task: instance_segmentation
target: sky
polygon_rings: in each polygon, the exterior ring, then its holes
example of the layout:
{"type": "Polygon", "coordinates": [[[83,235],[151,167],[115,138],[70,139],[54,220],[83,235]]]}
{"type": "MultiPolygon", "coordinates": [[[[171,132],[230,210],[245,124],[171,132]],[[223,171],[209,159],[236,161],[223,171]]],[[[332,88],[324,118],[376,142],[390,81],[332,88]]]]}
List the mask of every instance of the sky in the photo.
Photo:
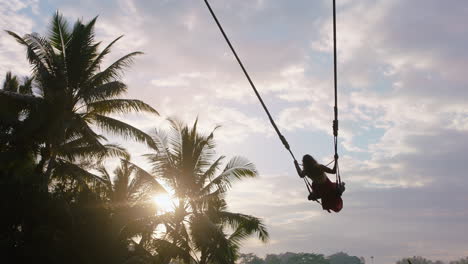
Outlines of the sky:
{"type": "MultiPolygon", "coordinates": [[[[142,99],[158,110],[161,116],[129,115],[120,118],[148,132],[167,128],[167,117],[176,117],[191,124],[198,117],[202,129],[207,132],[221,124],[215,135],[218,153],[230,157],[241,155],[255,163],[260,173],[259,178],[236,183],[228,197],[231,210],[261,217],[269,228],[271,239],[267,245],[250,239],[241,250],[263,256],[268,253],[295,252],[315,252],[327,255],[341,251],[366,258],[369,264],[372,255],[375,263],[393,263],[400,258],[417,255],[447,261],[468,256],[468,180],[466,171],[468,142],[468,80],[465,73],[468,68],[468,26],[468,2],[461,0],[337,0],[339,116],[340,120],[339,141],[340,167],[347,189],[344,195],[344,208],[339,214],[330,214],[308,200],[305,185],[296,173],[291,159],[279,140],[211,17],[202,0],[80,0],[0,0],[0,28],[11,30],[21,35],[33,32],[47,35],[47,25],[56,9],[73,22],[78,18],[87,21],[98,15],[96,37],[105,44],[122,35],[105,64],[133,51],[144,51],[122,78],[129,86],[128,97],[142,99]]],[[[327,164],[333,157],[332,119],[333,115],[332,0],[211,0],[212,6],[296,156],[308,153],[327,164]]],[[[9,69],[20,76],[30,73],[23,48],[3,32],[0,37],[0,81],[9,69]]],[[[143,167],[149,167],[142,155],[149,151],[142,145],[110,137],[128,148],[134,161],[143,167]]]]}

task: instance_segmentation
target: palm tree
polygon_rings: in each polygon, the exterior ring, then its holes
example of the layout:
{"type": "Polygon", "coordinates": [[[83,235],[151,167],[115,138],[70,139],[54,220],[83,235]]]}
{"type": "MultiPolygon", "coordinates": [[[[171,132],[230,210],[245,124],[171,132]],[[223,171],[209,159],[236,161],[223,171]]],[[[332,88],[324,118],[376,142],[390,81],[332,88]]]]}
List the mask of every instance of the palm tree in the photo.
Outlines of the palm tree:
{"type": "Polygon", "coordinates": [[[113,178],[111,175],[103,165],[98,168],[99,176],[99,181],[97,186],[101,188],[105,197],[113,208],[126,207],[132,207],[141,205],[151,200],[152,196],[158,193],[165,193],[167,192],[163,186],[150,174],[135,164],[131,163],[129,158],[120,160],[120,166],[113,171],[113,178]]]}
{"type": "MultiPolygon", "coordinates": [[[[22,109],[22,105],[9,104],[8,102],[4,102],[0,101],[0,118],[2,121],[0,124],[0,152],[6,152],[11,146],[11,140],[12,136],[16,131],[21,122],[20,117],[22,109]]],[[[1,92],[10,94],[12,96],[16,95],[20,96],[30,94],[32,93],[32,78],[25,77],[21,83],[19,82],[18,77],[13,75],[11,72],[7,72],[5,78],[4,82],[2,86],[1,92]]]]}
{"type": "Polygon", "coordinates": [[[29,77],[24,77],[23,80],[22,84],[19,83],[18,78],[18,77],[13,75],[11,72],[7,72],[5,78],[3,86],[3,90],[9,92],[13,92],[21,94],[32,94],[32,81],[33,79],[29,77]]]}
{"type": "Polygon", "coordinates": [[[15,134],[16,143],[26,140],[29,145],[36,141],[40,146],[40,160],[37,166],[37,172],[43,176],[43,186],[48,186],[52,172],[60,166],[74,164],[79,160],[101,158],[108,156],[116,156],[125,157],[125,151],[117,145],[105,144],[106,138],[94,131],[93,127],[99,128],[106,132],[123,136],[155,147],[151,137],[142,131],[108,115],[112,114],[144,111],[157,114],[156,110],[140,100],[122,99],[127,87],[119,78],[123,72],[141,52],[131,52],[104,68],[102,62],[112,47],[122,36],[117,38],[99,52],[100,42],[95,41],[94,30],[96,18],[85,24],[78,20],[71,29],[66,20],[57,12],[53,17],[48,36],[44,37],[34,33],[21,37],[12,31],[6,31],[27,49],[27,57],[32,67],[34,80],[32,83],[33,89],[29,89],[27,94],[19,93],[13,89],[0,90],[0,103],[6,102],[21,108],[24,116],[21,127],[15,134]]]}
{"type": "Polygon", "coordinates": [[[114,214],[115,235],[120,235],[125,225],[132,221],[142,218],[154,216],[156,212],[155,204],[152,201],[152,196],[161,193],[167,192],[161,184],[151,175],[143,169],[133,163],[128,159],[121,159],[120,166],[114,169],[112,177],[104,166],[98,167],[99,177],[99,181],[94,184],[95,191],[99,194],[101,194],[103,199],[106,200],[114,214]]]}
{"type": "MultiPolygon", "coordinates": [[[[166,238],[179,247],[191,253],[193,259],[199,264],[214,263],[233,263],[238,255],[238,251],[241,241],[255,233],[262,242],[268,241],[268,233],[265,226],[260,219],[253,216],[228,211],[225,195],[234,181],[258,176],[254,165],[243,157],[234,157],[221,169],[222,162],[226,157],[216,157],[213,135],[216,128],[207,136],[200,134],[197,129],[197,120],[191,128],[178,121],[170,119],[171,129],[167,134],[158,130],[153,137],[158,151],[146,155],[153,166],[153,175],[165,181],[174,191],[180,202],[172,216],[172,225],[166,225],[166,238]]],[[[186,259],[184,263],[190,263],[186,259]]]]}
{"type": "MultiPolygon", "coordinates": [[[[20,144],[14,144],[13,139],[22,123],[23,114],[21,105],[14,105],[0,101],[0,175],[1,181],[0,185],[9,186],[13,186],[12,181],[19,180],[18,175],[31,175],[31,170],[35,165],[35,158],[33,154],[37,147],[37,145],[27,145],[19,141],[20,144]],[[8,184],[4,183],[9,180],[8,184]],[[8,177],[10,176],[17,176],[15,177],[8,177]]],[[[4,83],[0,89],[0,92],[8,93],[20,96],[26,95],[31,93],[31,87],[32,79],[27,77],[26,77],[21,80],[10,72],[8,72],[5,77],[4,83]]],[[[23,182],[25,182],[23,177],[23,182]]]]}
{"type": "Polygon", "coordinates": [[[104,166],[98,168],[100,181],[95,185],[95,192],[102,194],[102,198],[107,201],[112,212],[112,226],[115,244],[120,245],[119,243],[125,242],[134,249],[134,251],[128,263],[168,263],[171,259],[176,257],[185,258],[189,257],[183,250],[163,239],[154,236],[154,232],[160,225],[164,225],[168,226],[172,220],[170,215],[157,215],[157,205],[152,200],[153,196],[163,193],[167,194],[165,188],[150,174],[143,169],[129,161],[129,159],[121,159],[121,165],[114,170],[112,178],[104,166]]]}

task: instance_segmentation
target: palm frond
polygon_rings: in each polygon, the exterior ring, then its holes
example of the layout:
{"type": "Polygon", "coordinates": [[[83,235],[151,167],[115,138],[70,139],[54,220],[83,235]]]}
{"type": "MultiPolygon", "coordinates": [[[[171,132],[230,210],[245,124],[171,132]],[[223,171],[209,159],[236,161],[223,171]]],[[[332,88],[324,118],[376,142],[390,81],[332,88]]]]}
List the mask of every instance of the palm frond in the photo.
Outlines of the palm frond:
{"type": "Polygon", "coordinates": [[[96,170],[100,173],[100,177],[102,178],[101,182],[106,186],[106,191],[107,195],[111,195],[109,194],[112,193],[113,190],[112,185],[112,180],[110,175],[105,167],[101,165],[96,170]]]}
{"type": "Polygon", "coordinates": [[[106,151],[104,146],[102,145],[93,145],[77,146],[65,145],[58,148],[57,153],[58,157],[63,157],[67,160],[71,162],[75,162],[77,159],[90,160],[104,156],[106,151]]]}
{"type": "Polygon", "coordinates": [[[23,80],[22,84],[20,84],[19,88],[19,92],[20,94],[31,95],[33,94],[32,90],[32,86],[34,79],[33,77],[24,77],[23,80]]]}
{"type": "Polygon", "coordinates": [[[125,138],[131,138],[139,142],[145,143],[151,147],[156,148],[155,144],[152,138],[144,132],[128,124],[110,117],[105,116],[97,114],[93,115],[93,121],[97,126],[106,131],[113,134],[122,136],[125,138]]]}
{"type": "Polygon", "coordinates": [[[156,150],[160,150],[160,152],[157,152],[162,154],[165,156],[169,156],[170,154],[169,150],[170,148],[167,132],[166,134],[165,131],[155,129],[153,133],[152,132],[153,137],[153,141],[154,141],[157,148],[156,150]]]}
{"type": "MultiPolygon", "coordinates": [[[[211,165],[204,173],[200,178],[200,184],[203,186],[208,179],[210,182],[213,176],[218,170],[220,166],[222,161],[225,157],[226,156],[221,156],[216,160],[211,164],[211,165]]],[[[213,185],[208,184],[202,189],[200,193],[203,195],[211,191],[213,185]]]]}
{"type": "Polygon", "coordinates": [[[25,40],[25,39],[21,37],[15,33],[11,31],[6,30],[7,33],[11,36],[19,43],[27,48],[27,57],[30,63],[34,66],[34,70],[37,72],[39,71],[43,72],[47,72],[48,68],[43,60],[41,56],[36,53],[36,48],[25,40]]]}
{"type": "Polygon", "coordinates": [[[191,222],[191,235],[192,235],[195,248],[199,251],[204,252],[205,256],[209,263],[231,263],[234,258],[227,235],[223,232],[222,227],[214,223],[207,217],[203,215],[200,215],[192,217],[191,222]]]}
{"type": "Polygon", "coordinates": [[[106,46],[94,60],[90,65],[88,69],[87,70],[87,75],[91,75],[93,73],[97,70],[98,70],[103,59],[106,55],[110,53],[110,50],[113,45],[120,39],[124,36],[122,35],[121,35],[106,46]]]}
{"type": "Polygon", "coordinates": [[[86,121],[77,114],[76,113],[69,122],[66,137],[66,141],[57,146],[56,153],[62,157],[66,157],[69,161],[73,161],[77,158],[84,159],[95,159],[93,158],[101,159],[107,156],[113,156],[118,153],[114,150],[111,144],[109,150],[99,141],[106,139],[101,135],[96,134],[89,126],[86,121]]]}
{"type": "Polygon", "coordinates": [[[118,96],[127,91],[127,86],[123,83],[119,81],[111,81],[113,82],[108,82],[93,88],[87,89],[83,88],[83,90],[76,97],[81,98],[86,102],[93,102],[99,100],[104,100],[110,98],[114,98],[118,96]]]}
{"type": "Polygon", "coordinates": [[[233,244],[238,245],[240,246],[242,242],[250,237],[251,235],[242,228],[237,228],[234,232],[230,234],[229,239],[233,244]]]}
{"type": "Polygon", "coordinates": [[[236,239],[236,235],[238,240],[242,238],[256,233],[258,237],[262,242],[266,242],[269,238],[269,234],[264,223],[262,222],[260,218],[255,217],[248,215],[223,211],[219,211],[218,214],[222,222],[228,223],[230,227],[237,231],[237,235],[235,231],[233,239],[236,239]]]}
{"type": "Polygon", "coordinates": [[[163,223],[164,222],[164,218],[160,216],[147,216],[145,217],[133,219],[127,223],[125,225],[120,232],[119,237],[122,239],[130,238],[134,237],[138,235],[141,235],[146,232],[154,230],[158,225],[163,223]]]}
{"type": "Polygon", "coordinates": [[[104,70],[103,71],[96,74],[91,80],[91,85],[94,86],[98,86],[102,84],[119,78],[120,76],[121,71],[125,68],[131,65],[135,56],[143,54],[142,52],[132,52],[122,57],[113,63],[104,70]]]}
{"type": "Polygon", "coordinates": [[[65,160],[61,160],[59,159],[56,163],[53,174],[59,176],[57,177],[65,176],[69,176],[73,178],[78,181],[81,185],[86,186],[87,186],[88,181],[100,181],[98,182],[104,183],[100,177],[94,174],[89,172],[77,165],[69,162],[65,160]]]}
{"type": "Polygon", "coordinates": [[[212,190],[215,184],[217,188],[218,188],[224,191],[231,187],[234,180],[240,180],[244,178],[252,178],[257,176],[257,172],[254,164],[242,157],[237,156],[231,159],[228,163],[224,169],[221,174],[214,178],[210,183],[205,186],[204,190],[212,190]]]}
{"type": "Polygon", "coordinates": [[[57,63],[57,58],[55,52],[53,48],[46,38],[42,37],[35,33],[30,34],[25,34],[24,41],[28,44],[28,48],[35,52],[34,53],[33,58],[36,54],[43,64],[35,62],[38,71],[42,65],[46,65],[47,73],[53,73],[61,69],[55,66],[60,63],[57,63]]]}
{"type": "Polygon", "coordinates": [[[171,153],[171,147],[168,141],[168,137],[164,131],[156,130],[152,134],[153,141],[155,142],[156,149],[154,149],[154,153],[145,154],[145,156],[152,167],[151,172],[153,174],[169,183],[173,189],[177,191],[178,181],[176,176],[175,178],[176,170],[175,157],[171,153]]]}
{"type": "Polygon", "coordinates": [[[174,244],[170,242],[163,239],[154,239],[152,243],[155,249],[158,254],[155,257],[155,263],[168,263],[172,259],[176,259],[178,258],[184,260],[184,263],[197,263],[196,258],[192,257],[186,247],[185,248],[174,244]]]}
{"type": "MultiPolygon", "coordinates": [[[[198,158],[197,167],[200,173],[208,169],[209,171],[211,164],[212,166],[214,156],[216,155],[215,149],[216,145],[214,139],[214,133],[219,127],[220,126],[216,126],[210,133],[208,136],[199,136],[198,140],[202,143],[200,148],[195,155],[198,155],[198,158]]],[[[195,131],[197,130],[192,130],[192,133],[198,134],[199,133],[195,131]]]]}
{"type": "Polygon", "coordinates": [[[121,164],[119,167],[115,168],[113,174],[114,174],[113,183],[113,196],[111,200],[115,203],[129,203],[134,193],[130,192],[130,188],[129,186],[131,181],[132,173],[130,169],[129,171],[128,163],[125,162],[125,160],[121,160],[121,164]]]}
{"type": "Polygon", "coordinates": [[[238,179],[256,177],[257,175],[257,171],[254,164],[249,161],[245,158],[238,156],[236,156],[231,159],[226,166],[222,174],[229,175],[231,175],[238,179]]]}
{"type": "Polygon", "coordinates": [[[126,149],[116,144],[106,144],[98,146],[88,145],[78,147],[71,147],[60,150],[67,156],[70,161],[76,160],[76,158],[80,158],[86,160],[97,162],[97,164],[101,163],[105,158],[118,157],[124,159],[130,158],[130,154],[128,153],[126,149]]]}
{"type": "Polygon", "coordinates": [[[72,36],[70,32],[69,26],[66,20],[57,10],[52,19],[51,26],[49,30],[49,40],[53,47],[60,51],[64,53],[66,47],[72,36]]]}
{"type": "Polygon", "coordinates": [[[88,104],[89,112],[104,115],[114,113],[119,113],[142,112],[148,112],[158,114],[158,112],[153,108],[140,100],[130,99],[109,99],[111,100],[106,100],[93,102],[88,104]]]}
{"type": "Polygon", "coordinates": [[[12,75],[12,73],[11,72],[7,72],[5,76],[5,79],[3,85],[3,90],[9,92],[18,92],[19,83],[17,77],[17,76],[12,75]]]}
{"type": "Polygon", "coordinates": [[[67,76],[69,80],[70,86],[77,94],[81,89],[81,84],[86,83],[92,76],[85,73],[87,69],[97,55],[97,48],[98,44],[94,42],[94,26],[98,17],[95,17],[85,25],[78,20],[75,24],[71,33],[73,37],[71,38],[67,48],[66,64],[68,72],[67,76]]]}
{"type": "MultiPolygon", "coordinates": [[[[196,198],[193,202],[197,204],[197,208],[199,208],[202,210],[206,210],[210,211],[210,208],[211,208],[217,203],[224,198],[225,195],[222,190],[218,189],[210,193],[203,194],[196,198]]],[[[210,214],[210,212],[206,213],[210,214]]]]}
{"type": "Polygon", "coordinates": [[[210,218],[205,215],[200,214],[196,214],[191,216],[190,221],[190,230],[193,241],[197,250],[209,247],[214,237],[218,235],[220,230],[216,224],[212,222],[210,218]]]}
{"type": "Polygon", "coordinates": [[[167,135],[167,143],[169,151],[173,158],[173,162],[176,163],[180,163],[182,159],[183,151],[182,142],[183,144],[183,123],[180,121],[176,119],[172,118],[168,118],[169,124],[170,122],[171,128],[167,135]]]}
{"type": "Polygon", "coordinates": [[[135,177],[141,180],[142,184],[148,185],[151,186],[151,190],[156,193],[168,193],[166,189],[155,179],[155,177],[137,165],[131,162],[128,162],[130,166],[134,169],[135,173],[135,177]]]}
{"type": "Polygon", "coordinates": [[[130,159],[130,155],[126,149],[117,144],[106,144],[104,145],[105,149],[105,155],[100,157],[101,159],[109,157],[118,157],[122,159],[130,159]]]}

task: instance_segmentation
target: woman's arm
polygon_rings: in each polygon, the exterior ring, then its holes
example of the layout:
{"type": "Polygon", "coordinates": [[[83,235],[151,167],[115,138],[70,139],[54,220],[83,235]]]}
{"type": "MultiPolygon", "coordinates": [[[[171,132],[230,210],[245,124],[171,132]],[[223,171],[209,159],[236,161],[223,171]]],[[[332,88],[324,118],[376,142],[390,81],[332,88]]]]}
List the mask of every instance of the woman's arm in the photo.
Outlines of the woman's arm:
{"type": "Polygon", "coordinates": [[[305,173],[304,172],[300,167],[297,161],[295,159],[294,164],[295,166],[298,174],[301,178],[305,177],[305,173]]]}
{"type": "Polygon", "coordinates": [[[333,169],[328,168],[327,166],[323,165],[320,164],[319,167],[321,170],[327,173],[332,174],[336,174],[336,161],[333,168],[333,169]]]}
{"type": "Polygon", "coordinates": [[[327,173],[334,174],[336,174],[336,168],[338,157],[338,156],[336,153],[334,157],[335,160],[333,169],[331,169],[326,166],[320,164],[319,167],[321,170],[327,173]]]}

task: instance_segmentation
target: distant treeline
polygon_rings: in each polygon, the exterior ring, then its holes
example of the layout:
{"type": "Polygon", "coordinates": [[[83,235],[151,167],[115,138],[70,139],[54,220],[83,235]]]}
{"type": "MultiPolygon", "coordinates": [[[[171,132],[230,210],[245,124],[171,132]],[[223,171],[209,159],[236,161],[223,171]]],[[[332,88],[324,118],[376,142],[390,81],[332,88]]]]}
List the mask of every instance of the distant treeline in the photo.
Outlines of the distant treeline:
{"type": "Polygon", "coordinates": [[[447,262],[445,262],[438,260],[430,260],[420,256],[413,256],[415,257],[400,259],[402,260],[397,261],[396,264],[409,264],[408,260],[410,260],[411,264],[446,264],[444,263],[453,264],[468,264],[468,257],[465,257],[460,259],[447,262]]]}
{"type": "MultiPolygon", "coordinates": [[[[239,260],[238,264],[359,264],[372,263],[371,257],[367,260],[363,257],[351,256],[346,253],[341,252],[328,256],[324,256],[323,254],[307,253],[299,253],[285,252],[287,253],[275,254],[267,254],[265,258],[261,258],[252,253],[245,254],[241,254],[239,260]]],[[[468,257],[462,258],[458,260],[448,262],[444,262],[439,260],[434,261],[418,256],[408,258],[404,258],[396,262],[396,264],[409,264],[408,260],[410,260],[411,264],[468,264],[468,257]]],[[[377,259],[375,263],[380,263],[377,259]]]]}
{"type": "Polygon", "coordinates": [[[275,254],[267,254],[265,258],[261,258],[252,253],[245,254],[241,254],[239,260],[238,264],[307,264],[311,263],[316,264],[364,264],[365,262],[364,257],[351,256],[346,253],[341,252],[331,255],[327,257],[322,254],[308,253],[299,253],[285,252],[287,253],[275,254]]]}

